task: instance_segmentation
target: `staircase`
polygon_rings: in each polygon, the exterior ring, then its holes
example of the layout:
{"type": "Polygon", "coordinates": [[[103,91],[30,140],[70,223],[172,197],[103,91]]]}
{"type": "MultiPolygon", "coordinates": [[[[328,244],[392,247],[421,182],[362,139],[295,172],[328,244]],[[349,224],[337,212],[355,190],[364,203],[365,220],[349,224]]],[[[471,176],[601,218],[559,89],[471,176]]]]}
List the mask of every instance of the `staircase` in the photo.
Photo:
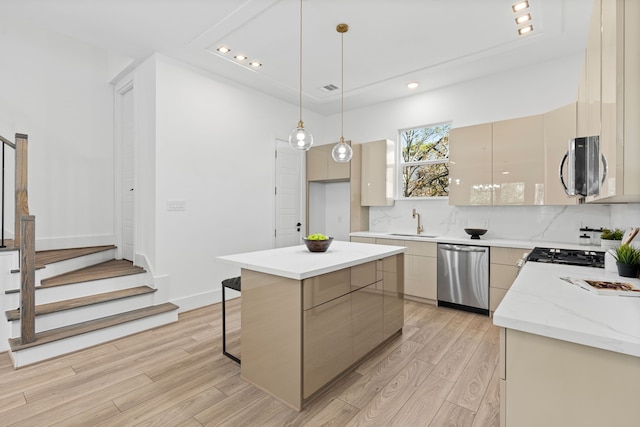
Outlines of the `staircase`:
{"type": "Polygon", "coordinates": [[[35,308],[36,318],[36,341],[22,345],[20,337],[20,270],[12,269],[6,284],[4,280],[1,299],[7,323],[9,352],[16,368],[31,364],[176,321],[178,307],[170,303],[155,304],[155,289],[149,285],[150,274],[142,268],[134,265],[129,261],[115,259],[114,245],[36,252],[35,308]]]}

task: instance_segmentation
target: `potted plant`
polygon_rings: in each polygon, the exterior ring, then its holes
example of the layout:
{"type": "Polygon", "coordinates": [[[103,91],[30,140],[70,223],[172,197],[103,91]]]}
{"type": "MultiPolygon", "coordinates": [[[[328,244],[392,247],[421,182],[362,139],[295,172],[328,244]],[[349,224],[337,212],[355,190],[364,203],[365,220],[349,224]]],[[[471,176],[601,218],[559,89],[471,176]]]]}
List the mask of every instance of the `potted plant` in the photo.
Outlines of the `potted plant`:
{"type": "Polygon", "coordinates": [[[622,244],[615,249],[612,254],[615,259],[618,270],[618,274],[623,277],[628,277],[637,278],[640,267],[639,260],[640,262],[640,250],[629,244],[622,244]]]}
{"type": "Polygon", "coordinates": [[[618,228],[613,229],[603,228],[601,235],[601,247],[606,249],[610,249],[614,248],[619,245],[619,244],[622,239],[624,234],[622,230],[618,228]]]}

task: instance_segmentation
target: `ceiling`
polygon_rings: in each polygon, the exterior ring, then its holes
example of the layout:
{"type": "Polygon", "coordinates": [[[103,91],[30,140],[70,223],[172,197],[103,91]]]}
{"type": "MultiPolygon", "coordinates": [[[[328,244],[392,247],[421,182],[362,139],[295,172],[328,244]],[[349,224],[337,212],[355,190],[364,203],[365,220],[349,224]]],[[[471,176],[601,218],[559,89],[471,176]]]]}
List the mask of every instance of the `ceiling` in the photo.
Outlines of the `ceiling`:
{"type": "MultiPolygon", "coordinates": [[[[512,4],[517,0],[303,0],[303,107],[327,116],[340,111],[340,89],[328,93],[321,88],[330,84],[341,87],[341,35],[335,30],[338,23],[347,23],[351,29],[344,36],[344,109],[348,110],[428,91],[491,74],[581,53],[585,47],[592,0],[529,0],[534,32],[524,36],[518,36],[512,4]],[[405,86],[414,80],[421,85],[412,91],[405,86]]],[[[210,71],[239,85],[249,87],[297,105],[299,101],[299,44],[300,0],[0,0],[0,10],[14,22],[43,27],[81,40],[130,58],[137,64],[156,51],[210,71]],[[237,63],[233,58],[234,53],[241,53],[264,64],[258,71],[237,63]],[[231,54],[221,55],[215,49],[224,44],[232,49],[231,54]]]]}

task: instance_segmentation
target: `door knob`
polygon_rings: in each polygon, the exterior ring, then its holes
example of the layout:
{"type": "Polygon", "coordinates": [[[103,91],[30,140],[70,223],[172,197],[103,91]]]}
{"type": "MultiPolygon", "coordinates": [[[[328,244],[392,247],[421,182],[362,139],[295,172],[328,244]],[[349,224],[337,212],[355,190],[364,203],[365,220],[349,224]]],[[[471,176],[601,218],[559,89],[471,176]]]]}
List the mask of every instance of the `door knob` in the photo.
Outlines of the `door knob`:
{"type": "Polygon", "coordinates": [[[296,225],[298,233],[300,230],[301,224],[299,221],[296,225]]]}

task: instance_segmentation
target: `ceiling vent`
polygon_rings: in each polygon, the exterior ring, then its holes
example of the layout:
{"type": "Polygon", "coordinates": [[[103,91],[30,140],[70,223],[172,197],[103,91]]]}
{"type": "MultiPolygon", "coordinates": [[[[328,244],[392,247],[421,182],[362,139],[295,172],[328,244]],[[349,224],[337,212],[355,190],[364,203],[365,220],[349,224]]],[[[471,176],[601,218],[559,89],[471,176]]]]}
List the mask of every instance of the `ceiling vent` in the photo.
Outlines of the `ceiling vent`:
{"type": "Polygon", "coordinates": [[[321,90],[323,90],[325,92],[330,92],[338,89],[338,87],[332,84],[328,84],[328,85],[322,87],[321,90]]]}

